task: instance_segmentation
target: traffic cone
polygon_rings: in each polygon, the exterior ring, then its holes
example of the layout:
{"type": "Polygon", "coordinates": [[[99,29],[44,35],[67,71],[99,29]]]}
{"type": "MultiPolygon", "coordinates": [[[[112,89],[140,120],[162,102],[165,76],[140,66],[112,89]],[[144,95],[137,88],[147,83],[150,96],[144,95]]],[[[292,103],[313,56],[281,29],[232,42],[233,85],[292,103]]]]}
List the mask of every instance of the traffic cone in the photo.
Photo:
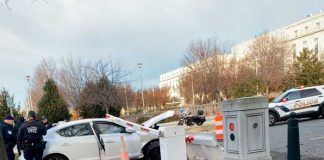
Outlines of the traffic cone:
{"type": "Polygon", "coordinates": [[[217,112],[215,118],[215,124],[216,136],[216,140],[221,141],[223,141],[224,137],[223,132],[223,119],[222,114],[221,112],[217,112]]]}
{"type": "Polygon", "coordinates": [[[125,142],[123,136],[121,136],[121,160],[129,160],[128,154],[126,148],[125,142]]]}

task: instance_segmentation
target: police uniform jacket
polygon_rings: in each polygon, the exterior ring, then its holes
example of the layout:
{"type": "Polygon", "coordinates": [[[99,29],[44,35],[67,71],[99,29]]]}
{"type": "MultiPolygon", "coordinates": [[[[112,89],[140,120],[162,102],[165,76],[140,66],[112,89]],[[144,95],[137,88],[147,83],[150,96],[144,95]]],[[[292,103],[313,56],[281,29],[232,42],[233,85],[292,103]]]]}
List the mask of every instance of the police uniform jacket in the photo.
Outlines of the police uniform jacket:
{"type": "Polygon", "coordinates": [[[4,141],[4,144],[7,145],[14,146],[16,143],[16,135],[14,131],[13,126],[4,122],[2,122],[1,124],[0,122],[0,126],[2,133],[4,141]]]}
{"type": "Polygon", "coordinates": [[[22,146],[22,144],[37,143],[41,142],[43,139],[43,135],[46,135],[46,131],[47,133],[45,126],[40,122],[33,120],[22,124],[18,132],[18,136],[17,139],[18,143],[18,147],[21,148],[22,146]]]}

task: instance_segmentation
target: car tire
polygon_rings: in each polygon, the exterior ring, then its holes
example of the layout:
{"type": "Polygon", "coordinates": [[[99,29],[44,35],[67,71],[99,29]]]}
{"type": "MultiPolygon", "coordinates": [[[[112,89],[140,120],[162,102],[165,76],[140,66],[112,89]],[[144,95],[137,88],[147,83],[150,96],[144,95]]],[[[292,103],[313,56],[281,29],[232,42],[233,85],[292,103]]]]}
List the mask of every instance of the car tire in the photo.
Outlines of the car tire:
{"type": "Polygon", "coordinates": [[[63,155],[59,154],[52,154],[54,155],[50,155],[44,158],[44,160],[68,160],[68,158],[63,155]]]}
{"type": "Polygon", "coordinates": [[[183,125],[184,123],[184,121],[183,120],[179,120],[178,125],[183,125]]]}
{"type": "Polygon", "coordinates": [[[324,117],[324,106],[322,106],[320,112],[321,116],[324,117]]]}
{"type": "Polygon", "coordinates": [[[203,125],[204,122],[203,121],[199,121],[195,123],[199,126],[203,125]]]}
{"type": "Polygon", "coordinates": [[[275,124],[277,121],[277,117],[275,113],[273,112],[269,112],[269,126],[271,126],[275,125],[275,124]]]}
{"type": "Polygon", "coordinates": [[[145,151],[144,156],[144,160],[161,160],[160,147],[159,141],[152,141],[154,142],[150,142],[150,144],[145,151]]]}

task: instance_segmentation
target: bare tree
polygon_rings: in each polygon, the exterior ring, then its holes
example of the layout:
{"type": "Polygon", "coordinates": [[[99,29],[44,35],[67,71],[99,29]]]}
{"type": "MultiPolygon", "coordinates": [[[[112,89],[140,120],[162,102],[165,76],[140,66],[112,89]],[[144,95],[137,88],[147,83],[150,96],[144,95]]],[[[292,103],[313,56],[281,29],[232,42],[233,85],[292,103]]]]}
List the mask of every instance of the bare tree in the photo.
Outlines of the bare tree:
{"type": "Polygon", "coordinates": [[[161,109],[161,106],[165,106],[166,104],[166,103],[170,102],[171,98],[169,93],[170,91],[171,90],[167,87],[164,87],[160,88],[156,87],[158,88],[154,88],[154,93],[156,106],[160,107],[158,108],[161,109]]]}
{"type": "Polygon", "coordinates": [[[266,95],[269,95],[270,90],[276,90],[278,86],[280,86],[281,82],[285,75],[284,72],[284,61],[286,56],[290,55],[291,49],[286,41],[277,37],[272,36],[267,33],[264,33],[257,37],[249,47],[249,52],[246,57],[247,61],[254,70],[256,78],[260,80],[265,87],[265,91],[266,95]]]}
{"type": "Polygon", "coordinates": [[[56,79],[57,72],[57,68],[56,63],[53,59],[49,58],[47,59],[43,59],[40,64],[36,67],[34,74],[31,80],[31,98],[33,109],[34,110],[38,110],[37,107],[38,102],[41,98],[43,94],[43,86],[44,86],[46,81],[50,78],[52,79],[56,79]]]}
{"type": "Polygon", "coordinates": [[[68,105],[75,109],[78,119],[80,108],[80,100],[83,89],[85,86],[86,82],[90,80],[89,74],[84,66],[88,66],[82,62],[81,59],[76,59],[76,60],[70,57],[70,58],[62,60],[62,68],[60,69],[58,78],[60,83],[59,82],[60,87],[61,85],[62,91],[65,96],[63,96],[68,105]]]}
{"type": "MultiPolygon", "coordinates": [[[[181,93],[192,93],[192,90],[194,90],[194,97],[198,97],[200,104],[212,101],[220,101],[220,92],[222,88],[223,77],[224,73],[226,60],[225,55],[226,51],[218,41],[214,38],[210,38],[205,41],[197,41],[190,44],[188,52],[185,56],[183,63],[187,70],[184,74],[181,84],[186,83],[186,87],[181,89],[181,93]]],[[[184,97],[189,97],[188,95],[184,97]]]]}
{"type": "Polygon", "coordinates": [[[122,85],[123,81],[128,74],[130,73],[125,70],[124,69],[120,63],[114,63],[110,60],[108,61],[98,60],[97,62],[92,65],[89,65],[85,67],[88,71],[87,71],[92,79],[89,79],[90,82],[93,82],[98,85],[94,86],[95,90],[90,92],[91,93],[89,97],[85,99],[83,103],[87,103],[101,105],[105,108],[107,114],[108,112],[109,114],[109,108],[112,107],[121,107],[123,102],[122,101],[120,97],[120,93],[118,93],[116,87],[122,85]]]}
{"type": "Polygon", "coordinates": [[[230,91],[233,85],[238,79],[237,80],[238,68],[240,67],[236,67],[239,65],[239,61],[237,59],[234,55],[227,55],[223,74],[222,78],[221,87],[221,94],[222,92],[221,98],[223,99],[227,99],[231,98],[231,94],[230,91]]]}

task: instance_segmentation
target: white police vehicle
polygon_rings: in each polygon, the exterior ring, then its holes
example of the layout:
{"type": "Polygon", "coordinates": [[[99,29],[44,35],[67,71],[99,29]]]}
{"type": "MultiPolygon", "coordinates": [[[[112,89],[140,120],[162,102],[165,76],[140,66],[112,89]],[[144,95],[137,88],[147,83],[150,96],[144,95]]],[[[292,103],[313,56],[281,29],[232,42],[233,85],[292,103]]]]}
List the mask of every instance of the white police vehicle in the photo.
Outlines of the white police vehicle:
{"type": "Polygon", "coordinates": [[[269,104],[269,123],[270,125],[274,125],[277,121],[287,120],[289,115],[291,112],[295,112],[299,118],[306,117],[317,118],[321,115],[324,116],[324,85],[321,86],[305,87],[290,89],[286,91],[276,98],[270,103],[269,104]]]}

